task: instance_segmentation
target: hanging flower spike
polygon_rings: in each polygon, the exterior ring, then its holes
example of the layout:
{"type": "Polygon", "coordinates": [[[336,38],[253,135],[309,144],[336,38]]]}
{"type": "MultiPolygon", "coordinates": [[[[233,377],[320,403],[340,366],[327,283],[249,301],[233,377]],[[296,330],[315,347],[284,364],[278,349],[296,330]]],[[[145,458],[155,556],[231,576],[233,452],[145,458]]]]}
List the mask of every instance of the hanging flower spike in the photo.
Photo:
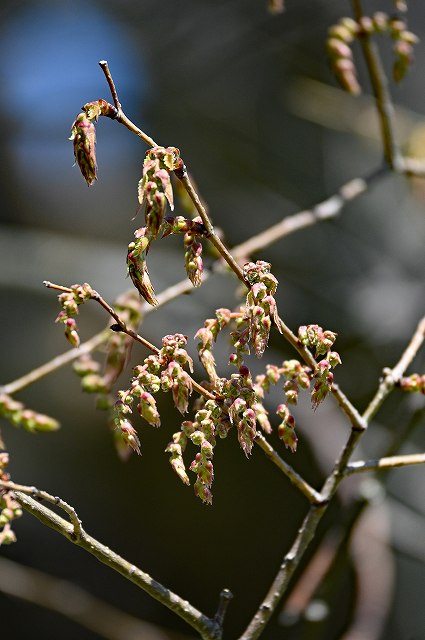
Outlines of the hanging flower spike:
{"type": "Polygon", "coordinates": [[[298,439],[295,433],[295,419],[289,412],[288,407],[284,404],[280,404],[277,408],[276,413],[282,420],[278,427],[278,434],[279,438],[284,442],[285,447],[290,449],[292,453],[295,453],[297,447],[297,443],[298,439]]]}
{"type": "Polygon", "coordinates": [[[179,150],[173,147],[166,148],[160,147],[155,147],[147,151],[143,166],[143,170],[142,177],[138,185],[138,197],[141,207],[146,200],[145,219],[147,228],[152,239],[156,239],[161,228],[165,214],[167,200],[172,211],[174,209],[173,194],[170,176],[169,172],[174,170],[181,164],[179,150]]]}
{"type": "Polygon", "coordinates": [[[261,357],[268,343],[271,326],[273,320],[280,331],[276,304],[274,297],[278,283],[277,279],[270,273],[270,264],[263,261],[258,261],[255,263],[250,262],[244,265],[243,272],[244,278],[251,288],[247,295],[245,315],[249,326],[249,339],[252,341],[257,357],[261,357]]]}
{"type": "Polygon", "coordinates": [[[146,256],[150,246],[151,239],[147,228],[144,227],[135,231],[136,241],[128,244],[127,263],[128,273],[135,287],[146,301],[153,306],[157,306],[158,302],[156,298],[154,289],[151,283],[146,262],[146,256]]]}
{"type": "Polygon", "coordinates": [[[170,453],[170,458],[169,460],[172,468],[185,485],[189,485],[190,481],[186,471],[186,469],[182,455],[186,447],[187,441],[187,437],[183,431],[180,431],[172,435],[172,441],[167,445],[166,452],[170,453]]]}
{"type": "MultiPolygon", "coordinates": [[[[185,268],[189,279],[192,283],[194,287],[199,287],[202,282],[203,264],[202,257],[202,245],[195,234],[195,233],[189,231],[185,234],[184,239],[185,254],[184,255],[185,268]]],[[[193,222],[202,224],[201,217],[196,217],[193,222]]]]}
{"type": "Polygon", "coordinates": [[[75,161],[89,187],[97,178],[96,147],[96,132],[94,124],[87,116],[85,112],[81,112],[77,117],[72,126],[70,140],[73,141],[75,161]]]}
{"type": "Polygon", "coordinates": [[[202,328],[197,331],[194,338],[199,340],[198,347],[198,352],[199,358],[214,386],[218,378],[215,365],[215,359],[212,352],[213,344],[216,341],[219,331],[230,322],[231,317],[231,313],[229,309],[220,308],[216,310],[216,318],[206,319],[202,328]]]}
{"type": "Polygon", "coordinates": [[[351,46],[352,41],[356,38],[378,34],[387,34],[394,40],[393,52],[395,57],[393,65],[393,78],[398,83],[405,75],[413,60],[413,47],[418,41],[418,36],[407,30],[405,21],[399,18],[391,18],[383,12],[376,12],[372,17],[362,16],[358,22],[350,18],[343,18],[335,25],[330,28],[326,45],[332,69],[342,88],[354,95],[358,95],[361,91],[358,81],[351,46]]]}

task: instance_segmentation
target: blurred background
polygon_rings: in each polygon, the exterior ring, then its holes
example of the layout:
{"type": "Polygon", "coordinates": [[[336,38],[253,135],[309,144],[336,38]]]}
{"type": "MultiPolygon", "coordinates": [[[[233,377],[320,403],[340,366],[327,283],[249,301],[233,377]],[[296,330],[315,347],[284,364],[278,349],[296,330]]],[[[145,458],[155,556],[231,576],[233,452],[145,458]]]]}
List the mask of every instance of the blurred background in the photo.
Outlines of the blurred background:
{"type": "MultiPolygon", "coordinates": [[[[364,92],[357,100],[340,92],[328,67],[324,50],[327,28],[350,11],[350,2],[288,0],[286,13],[272,17],[264,0],[109,1],[3,0],[0,12],[0,110],[1,176],[0,261],[1,383],[7,383],[69,348],[54,321],[58,308],[55,294],[42,286],[43,279],[67,285],[87,281],[110,301],[127,288],[125,250],[142,218],[133,219],[137,211],[137,187],[146,146],[124,128],[105,118],[97,126],[99,179],[89,190],[73,162],[70,126],[84,102],[111,97],[97,61],[107,58],[126,114],[160,144],[178,146],[216,225],[223,228],[228,245],[235,245],[285,217],[325,199],[349,179],[367,174],[382,161],[377,124],[359,51],[354,45],[364,92]]],[[[236,638],[245,628],[262,599],[307,510],[307,503],[257,448],[246,461],[233,433],[216,447],[213,507],[204,506],[172,473],[164,450],[180,423],[167,397],[161,398],[162,427],[157,430],[137,421],[143,455],[123,463],[118,459],[104,413],[95,410],[93,397],[81,394],[79,381],[69,366],[16,395],[18,400],[61,421],[61,431],[33,436],[2,421],[2,434],[11,459],[9,469],[15,482],[36,485],[74,505],[87,531],[209,615],[213,615],[224,586],[235,594],[226,619],[225,638],[236,638]]],[[[392,176],[378,181],[370,191],[345,208],[340,217],[292,235],[263,250],[258,258],[270,261],[280,282],[277,299],[281,316],[294,331],[301,324],[317,323],[338,333],[337,349],[344,360],[336,379],[361,411],[374,394],[382,369],[395,363],[424,312],[425,183],[392,176]]],[[[366,483],[361,491],[374,490],[371,524],[357,541],[374,570],[368,579],[376,597],[369,625],[371,640],[421,640],[425,626],[424,468],[410,468],[390,473],[384,494],[366,483]]],[[[191,635],[189,628],[157,602],[26,514],[15,525],[19,543],[1,550],[2,557],[75,584],[112,606],[159,626],[164,632],[191,635]]],[[[365,595],[361,564],[355,553],[341,558],[331,587],[320,592],[304,615],[284,602],[263,635],[265,639],[338,639],[351,627],[354,599],[365,595]]],[[[274,438],[270,439],[282,455],[318,489],[347,436],[347,424],[330,399],[313,414],[306,398],[295,411],[300,445],[293,456],[274,438]]],[[[217,307],[237,305],[237,284],[230,276],[216,275],[196,291],[147,316],[140,332],[158,346],[164,333],[187,333],[191,356],[196,357],[196,345],[190,338],[217,307]]],[[[13,583],[23,595],[22,581],[10,572],[9,588],[0,593],[0,621],[10,640],[32,637],[91,640],[105,636],[11,594],[13,583]]],[[[417,46],[415,66],[400,86],[392,87],[400,136],[421,155],[425,129],[424,46],[417,46]]],[[[362,443],[359,457],[377,457],[421,405],[421,398],[393,393],[362,443]]],[[[157,293],[184,277],[181,240],[170,238],[156,243],[149,257],[150,271],[157,293]]],[[[359,481],[350,481],[332,506],[314,545],[318,545],[359,490],[359,481]]],[[[83,340],[101,330],[108,320],[96,304],[84,306],[79,321],[83,340]]],[[[295,353],[274,334],[265,360],[278,364],[295,353]]],[[[421,3],[410,2],[408,21],[417,35],[424,37],[425,21],[421,3]]],[[[403,452],[423,451],[423,415],[403,447],[403,452]]],[[[383,37],[380,44],[386,68],[390,70],[391,46],[383,37]]],[[[224,376],[229,346],[223,337],[218,347],[224,376]]],[[[392,2],[368,2],[368,9],[393,11],[392,2]]],[[[268,404],[271,414],[282,397],[278,388],[268,404]]],[[[131,364],[139,363],[147,353],[134,347],[131,364]]],[[[424,373],[423,354],[410,371],[424,373]]],[[[15,565],[0,565],[0,574],[6,577],[15,565]]],[[[126,388],[131,368],[123,374],[119,386],[126,388]]],[[[251,361],[255,373],[266,363],[251,361]]]]}

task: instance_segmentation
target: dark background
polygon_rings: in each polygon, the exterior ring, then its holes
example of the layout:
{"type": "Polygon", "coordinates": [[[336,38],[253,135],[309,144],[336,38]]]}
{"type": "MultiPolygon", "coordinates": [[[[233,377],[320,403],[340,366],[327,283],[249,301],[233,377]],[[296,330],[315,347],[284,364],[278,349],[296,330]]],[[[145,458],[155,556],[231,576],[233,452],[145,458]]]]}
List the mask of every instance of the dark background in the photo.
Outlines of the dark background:
{"type": "MultiPolygon", "coordinates": [[[[358,62],[365,93],[357,100],[338,91],[323,52],[327,28],[350,10],[349,3],[290,0],[283,16],[269,16],[263,0],[185,0],[59,3],[47,1],[1,3],[0,60],[1,225],[0,230],[1,341],[0,380],[7,383],[68,348],[54,319],[58,309],[55,294],[41,286],[44,279],[67,285],[87,280],[110,301],[128,287],[124,254],[136,226],[137,188],[145,146],[122,127],[104,118],[98,125],[99,181],[88,190],[73,163],[72,146],[67,140],[72,122],[84,102],[110,96],[97,61],[108,59],[126,114],[161,144],[179,147],[217,226],[224,229],[228,244],[237,244],[284,217],[326,198],[349,179],[377,167],[382,156],[362,62],[358,62]]],[[[63,424],[60,432],[34,436],[5,424],[1,431],[11,458],[10,469],[14,481],[42,488],[74,504],[87,531],[211,616],[215,611],[220,590],[227,586],[235,594],[226,621],[226,638],[234,638],[243,631],[265,593],[306,512],[307,504],[257,449],[247,461],[232,434],[215,449],[214,506],[205,506],[171,473],[164,449],[180,423],[167,398],[162,398],[162,426],[158,431],[138,421],[143,456],[122,464],[116,456],[104,414],[95,411],[93,397],[81,394],[77,377],[67,367],[16,396],[28,406],[56,417],[63,424]]],[[[425,223],[423,184],[395,176],[382,179],[372,190],[345,208],[341,217],[294,234],[261,252],[280,281],[277,298],[281,315],[294,330],[301,324],[316,323],[339,333],[337,348],[344,360],[336,379],[361,411],[374,393],[382,367],[394,365],[424,311],[425,223]]],[[[414,468],[391,473],[384,507],[389,526],[388,542],[395,555],[394,591],[382,639],[418,640],[424,636],[424,469],[414,468]]],[[[185,634],[191,631],[163,607],[26,514],[15,526],[19,543],[1,551],[4,556],[74,582],[128,612],[185,634]]],[[[295,457],[273,440],[281,454],[318,489],[347,434],[347,424],[330,399],[314,415],[304,401],[297,412],[300,443],[295,457]]],[[[229,277],[215,276],[200,289],[146,317],[141,333],[157,345],[165,333],[182,332],[191,337],[217,306],[235,306],[237,284],[229,277]]],[[[98,636],[63,618],[0,593],[0,617],[10,640],[29,637],[93,639],[98,636]]],[[[350,615],[354,585],[349,562],[330,602],[330,619],[305,633],[301,627],[284,628],[276,615],[262,637],[268,640],[284,638],[339,638],[350,615]]],[[[419,44],[414,68],[400,87],[392,87],[401,136],[418,146],[423,127],[425,49],[419,44]]],[[[404,426],[420,398],[396,395],[385,404],[364,441],[362,456],[378,456],[393,431],[404,426]]],[[[150,270],[157,292],[184,277],[181,243],[170,238],[156,244],[150,256],[150,270]]],[[[83,340],[102,328],[107,319],[95,304],[84,307],[79,321],[83,340]]],[[[275,335],[266,361],[278,363],[295,354],[275,335]]],[[[409,23],[419,36],[425,29],[421,4],[411,2],[409,23]]],[[[420,426],[405,447],[406,453],[424,449],[420,426]]],[[[390,61],[390,45],[382,38],[383,59],[390,61]]],[[[147,354],[135,347],[132,363],[140,362],[147,354]]],[[[372,4],[372,9],[393,10],[392,2],[372,4]]],[[[336,501],[321,534],[341,506],[336,501]]],[[[269,409],[282,400],[277,389],[269,409]]],[[[423,371],[423,356],[411,371],[423,371]]],[[[189,340],[190,353],[195,357],[196,345],[189,340]]],[[[120,382],[126,388],[129,371],[120,382]]],[[[251,363],[258,372],[263,363],[251,363]]]]}

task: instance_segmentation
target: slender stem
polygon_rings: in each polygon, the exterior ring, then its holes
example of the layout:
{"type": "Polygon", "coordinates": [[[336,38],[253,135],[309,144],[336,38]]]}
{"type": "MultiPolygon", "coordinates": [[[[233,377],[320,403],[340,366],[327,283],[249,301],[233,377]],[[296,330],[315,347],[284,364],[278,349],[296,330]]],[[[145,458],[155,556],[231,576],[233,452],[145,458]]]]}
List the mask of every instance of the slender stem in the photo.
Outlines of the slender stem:
{"type": "Polygon", "coordinates": [[[370,471],[377,471],[385,469],[390,469],[398,467],[402,467],[420,464],[425,464],[425,453],[414,454],[400,455],[365,461],[362,460],[348,463],[345,469],[344,473],[346,476],[361,472],[370,471]]]}
{"type": "Polygon", "coordinates": [[[48,609],[73,621],[83,628],[94,632],[96,636],[105,640],[135,640],[135,638],[154,640],[188,640],[186,635],[179,636],[172,632],[168,632],[163,628],[140,619],[115,607],[109,602],[101,600],[76,584],[22,564],[5,557],[0,557],[0,593],[48,609]],[[66,594],[66,597],[58,597],[58,594],[66,594]]]}
{"type": "Polygon", "coordinates": [[[255,440],[256,444],[261,448],[266,455],[288,478],[294,486],[298,488],[301,493],[313,504],[321,504],[323,501],[321,494],[311,487],[292,467],[281,458],[261,433],[257,433],[255,440]]]}
{"type": "Polygon", "coordinates": [[[11,395],[21,390],[79,358],[83,355],[90,353],[106,341],[110,335],[109,330],[103,330],[76,348],[69,350],[55,357],[51,360],[15,380],[0,387],[0,393],[3,394],[11,395]]]}
{"type": "MultiPolygon", "coordinates": [[[[273,234],[266,233],[257,235],[233,248],[232,253],[237,258],[249,255],[276,242],[284,237],[322,220],[338,215],[346,203],[363,193],[377,179],[381,177],[386,173],[386,169],[377,169],[368,176],[351,180],[341,187],[337,193],[308,211],[300,212],[286,217],[273,228],[273,234]],[[315,210],[322,211],[322,214],[314,214],[315,210]],[[325,216],[324,211],[328,211],[325,216]],[[335,203],[339,203],[337,207],[335,203]],[[261,242],[257,241],[261,238],[261,242]]],[[[12,394],[21,390],[65,365],[94,350],[108,339],[110,331],[102,331],[75,349],[69,350],[37,368],[18,379],[0,387],[0,393],[12,394]]],[[[187,278],[169,287],[157,295],[158,303],[157,308],[173,300],[181,295],[193,291],[193,286],[187,278]]],[[[221,265],[221,261],[217,261],[210,270],[205,270],[203,274],[204,282],[221,265]]],[[[143,317],[152,312],[152,306],[147,303],[143,303],[143,317]]],[[[297,349],[297,337],[290,331],[291,344],[297,349]]]]}
{"type": "Polygon", "coordinates": [[[110,89],[114,104],[117,110],[116,120],[125,126],[132,132],[145,141],[148,146],[153,147],[158,146],[155,141],[138,127],[126,116],[122,110],[120,101],[119,101],[116,87],[109,69],[108,62],[104,60],[99,61],[99,65],[104,73],[110,89]]]}
{"type": "MultiPolygon", "coordinates": [[[[93,290],[91,292],[91,299],[99,303],[111,316],[115,321],[119,327],[119,330],[125,333],[138,342],[157,355],[160,353],[161,350],[127,326],[118,314],[100,295],[97,291],[93,290]]],[[[194,389],[203,396],[208,399],[215,399],[216,396],[203,387],[192,378],[191,377],[191,382],[194,389]]],[[[73,294],[74,289],[46,281],[44,283],[47,288],[73,294]]]]}
{"type": "Polygon", "coordinates": [[[119,100],[115,84],[109,69],[108,62],[104,60],[99,61],[99,65],[103,71],[107,80],[116,109],[119,111],[121,110],[121,104],[119,100]]]}
{"type": "Polygon", "coordinates": [[[74,539],[80,538],[82,531],[81,522],[74,508],[58,497],[52,495],[45,491],[40,490],[33,486],[20,485],[10,481],[4,481],[0,480],[0,487],[1,487],[30,496],[38,500],[44,500],[60,508],[68,515],[73,528],[73,535],[74,539]]]}
{"type": "Polygon", "coordinates": [[[217,640],[218,640],[222,637],[222,631],[224,620],[228,607],[230,603],[233,598],[232,592],[228,589],[223,589],[220,594],[219,605],[216,613],[214,619],[221,631],[221,633],[217,636],[217,640]]]}
{"type": "Polygon", "coordinates": [[[270,587],[267,594],[255,615],[244,632],[239,636],[238,640],[257,640],[264,630],[266,625],[276,608],[276,607],[287,588],[296,568],[315,535],[318,525],[322,518],[327,508],[327,503],[320,505],[312,505],[307,514],[290,550],[284,557],[278,572],[270,587]]]}
{"type": "Polygon", "coordinates": [[[153,598],[160,602],[179,616],[198,632],[203,639],[210,640],[216,637],[217,624],[214,619],[210,619],[182,598],[155,580],[149,575],[117,554],[81,529],[79,537],[74,537],[74,526],[43,505],[21,491],[16,491],[15,496],[22,507],[42,522],[74,543],[93,555],[100,561],[119,573],[145,591],[153,598]]]}
{"type": "Polygon", "coordinates": [[[286,217],[271,227],[233,248],[232,253],[236,258],[248,256],[273,244],[283,237],[321,221],[329,220],[338,216],[346,204],[364,193],[377,181],[390,173],[390,169],[385,166],[372,171],[362,178],[355,178],[347,182],[334,194],[311,208],[286,217]]]}
{"type": "MultiPolygon", "coordinates": [[[[384,156],[385,160],[392,169],[398,170],[400,166],[401,156],[395,133],[394,110],[388,87],[388,83],[380,58],[377,48],[374,44],[369,34],[363,33],[359,40],[361,45],[373,91],[380,124],[384,156]]],[[[361,4],[361,0],[353,0],[353,7],[355,16],[358,21],[364,16],[361,4]]]]}
{"type": "Polygon", "coordinates": [[[425,315],[420,321],[407,347],[403,353],[400,359],[393,369],[386,368],[383,373],[383,377],[373,398],[364,412],[363,417],[368,423],[376,413],[386,398],[403,375],[408,367],[412,362],[425,339],[425,315]]]}
{"type": "Polygon", "coordinates": [[[227,249],[219,237],[215,233],[213,226],[206,210],[194,188],[186,171],[180,179],[193,203],[202,220],[203,223],[207,230],[207,237],[240,280],[246,285],[242,270],[232,255],[227,249]]]}

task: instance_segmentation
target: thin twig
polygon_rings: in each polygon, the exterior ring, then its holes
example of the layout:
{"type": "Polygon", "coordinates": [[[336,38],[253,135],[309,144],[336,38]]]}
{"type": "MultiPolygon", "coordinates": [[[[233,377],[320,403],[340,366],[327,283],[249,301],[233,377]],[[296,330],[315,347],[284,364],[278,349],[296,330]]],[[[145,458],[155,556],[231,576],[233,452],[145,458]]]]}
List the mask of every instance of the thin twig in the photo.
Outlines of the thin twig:
{"type": "Polygon", "coordinates": [[[68,515],[73,528],[73,539],[78,540],[82,533],[81,521],[78,516],[74,508],[60,498],[52,495],[45,491],[40,490],[33,486],[22,485],[9,481],[4,481],[0,480],[0,487],[1,487],[30,496],[38,500],[44,500],[60,508],[68,515]]]}
{"type": "Polygon", "coordinates": [[[410,454],[387,457],[365,461],[362,460],[348,463],[345,469],[344,474],[347,476],[357,473],[368,471],[377,471],[385,469],[390,469],[400,467],[410,466],[420,464],[425,464],[425,453],[419,453],[417,454],[410,454]]]}
{"type": "Polygon", "coordinates": [[[271,245],[286,236],[321,221],[329,220],[338,216],[346,204],[363,194],[376,182],[390,173],[390,169],[386,166],[375,169],[362,178],[355,178],[347,182],[333,195],[309,209],[284,217],[281,221],[233,248],[232,253],[235,258],[249,256],[271,245]]]}
{"type": "Polygon", "coordinates": [[[189,640],[188,636],[180,635],[140,619],[113,606],[111,602],[104,601],[94,596],[89,592],[76,584],[14,561],[5,557],[0,557],[0,593],[50,610],[67,618],[78,624],[83,628],[94,632],[96,636],[105,640],[134,640],[138,638],[145,640],[189,640]]]}
{"type": "Polygon", "coordinates": [[[104,60],[99,61],[99,65],[104,73],[109,86],[114,103],[117,110],[116,120],[128,128],[133,133],[134,133],[143,140],[150,147],[156,147],[158,146],[155,141],[132,122],[123,112],[118,97],[116,87],[109,69],[108,62],[104,60]]]}
{"type": "Polygon", "coordinates": [[[386,398],[400,380],[404,373],[415,357],[420,348],[424,342],[425,338],[425,315],[420,321],[409,343],[398,362],[393,369],[386,368],[383,373],[384,374],[381,380],[378,388],[373,398],[364,412],[363,417],[368,423],[376,413],[386,398]]]}
{"type": "MultiPolygon", "coordinates": [[[[399,147],[396,138],[394,116],[394,109],[390,95],[386,76],[384,72],[378,51],[370,35],[363,32],[359,38],[375,98],[375,102],[379,118],[384,157],[389,166],[395,170],[399,169],[401,157],[399,147]]],[[[353,6],[355,17],[358,22],[364,15],[360,0],[353,0],[353,6]]]]}
{"type": "Polygon", "coordinates": [[[270,460],[284,473],[294,486],[313,504],[321,504],[323,501],[321,494],[313,488],[287,463],[282,459],[268,442],[262,434],[258,432],[255,438],[256,443],[263,451],[270,460]]]}
{"type": "MultiPolygon", "coordinates": [[[[273,228],[275,232],[259,234],[236,246],[232,250],[232,254],[237,258],[249,255],[272,244],[282,238],[317,222],[322,221],[339,214],[346,203],[359,196],[377,179],[385,175],[385,169],[376,169],[367,176],[351,180],[341,187],[337,193],[308,211],[299,212],[286,217],[273,228]],[[318,215],[313,212],[317,210],[327,211],[327,215],[318,215]],[[261,237],[261,244],[256,240],[261,237]]],[[[77,359],[82,355],[94,350],[108,339],[109,332],[102,331],[75,349],[63,353],[18,379],[0,387],[0,393],[13,394],[77,359]]],[[[182,295],[193,291],[193,285],[187,278],[165,289],[165,290],[157,295],[158,304],[156,309],[182,295]]],[[[209,278],[221,264],[221,260],[217,260],[212,266],[210,270],[204,270],[203,281],[209,278]]],[[[143,317],[152,312],[153,308],[147,303],[143,303],[143,317]]],[[[297,337],[292,333],[293,345],[297,345],[297,337]]]]}
{"type": "Polygon", "coordinates": [[[206,237],[214,246],[226,262],[242,283],[248,286],[244,278],[242,270],[232,255],[225,246],[219,237],[215,232],[213,226],[206,210],[194,188],[187,172],[184,172],[183,176],[179,177],[195,207],[201,218],[204,225],[207,229],[206,237]]]}
{"type": "MultiPolygon", "coordinates": [[[[91,299],[99,303],[111,316],[117,324],[122,332],[127,334],[136,341],[157,355],[160,353],[160,349],[141,336],[136,332],[129,328],[119,315],[102,297],[98,292],[92,289],[91,292],[91,299]]],[[[191,379],[192,386],[195,390],[207,399],[214,399],[217,397],[210,392],[192,378],[191,379]]],[[[74,290],[71,288],[45,281],[44,283],[47,288],[73,294],[74,290]]]]}
{"type": "Polygon", "coordinates": [[[0,387],[0,394],[4,394],[11,395],[21,390],[79,358],[83,355],[90,353],[108,340],[110,334],[108,330],[103,330],[76,348],[67,351],[57,356],[40,366],[17,379],[0,387]]]}
{"type": "Polygon", "coordinates": [[[15,496],[22,507],[45,524],[71,541],[96,557],[100,561],[119,573],[145,591],[153,598],[157,600],[174,612],[196,630],[204,640],[211,640],[216,637],[216,631],[217,625],[214,619],[210,619],[185,600],[155,580],[151,576],[135,566],[89,535],[81,528],[79,537],[74,537],[74,526],[49,509],[21,491],[16,491],[15,496]]]}

